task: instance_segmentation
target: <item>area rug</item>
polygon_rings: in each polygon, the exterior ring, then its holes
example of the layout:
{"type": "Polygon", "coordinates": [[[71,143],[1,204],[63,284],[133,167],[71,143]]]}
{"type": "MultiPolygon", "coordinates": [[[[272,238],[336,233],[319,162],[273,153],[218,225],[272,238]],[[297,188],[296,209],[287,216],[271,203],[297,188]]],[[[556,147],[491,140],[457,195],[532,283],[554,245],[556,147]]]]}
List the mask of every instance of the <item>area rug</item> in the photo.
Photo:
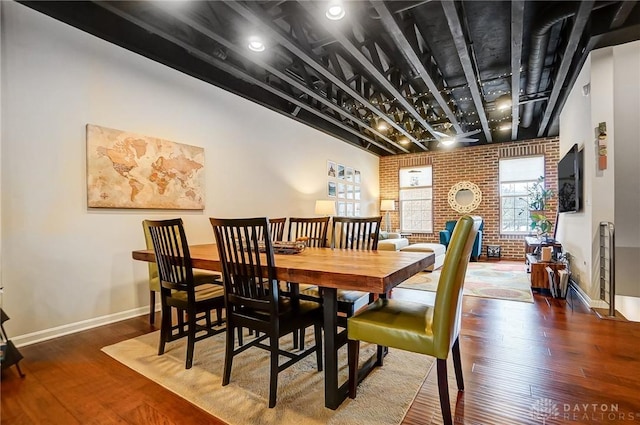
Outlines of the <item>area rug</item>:
{"type": "MultiPolygon", "coordinates": [[[[468,266],[464,286],[464,295],[479,297],[518,301],[533,303],[530,280],[523,263],[487,262],[470,262],[468,266]]],[[[441,269],[431,272],[421,272],[402,283],[397,287],[436,292],[441,269]]]]}
{"type": "MultiPolygon", "coordinates": [[[[418,391],[433,363],[432,357],[392,349],[385,358],[384,366],[373,370],[359,387],[356,400],[347,399],[336,411],[324,407],[324,374],[317,371],[315,355],[311,355],[278,375],[278,391],[276,408],[268,409],[269,352],[256,348],[251,348],[235,357],[230,385],[221,386],[224,355],[225,337],[223,333],[196,343],[193,367],[187,371],[184,367],[185,359],[185,340],[169,343],[164,355],[157,356],[159,331],[105,347],[101,350],[127,366],[231,425],[258,425],[339,424],[368,425],[399,424],[418,391]]],[[[341,381],[347,377],[346,346],[339,351],[341,381]]],[[[361,359],[374,350],[375,346],[362,344],[361,359]]],[[[292,338],[282,337],[281,344],[286,346],[292,338]]]]}

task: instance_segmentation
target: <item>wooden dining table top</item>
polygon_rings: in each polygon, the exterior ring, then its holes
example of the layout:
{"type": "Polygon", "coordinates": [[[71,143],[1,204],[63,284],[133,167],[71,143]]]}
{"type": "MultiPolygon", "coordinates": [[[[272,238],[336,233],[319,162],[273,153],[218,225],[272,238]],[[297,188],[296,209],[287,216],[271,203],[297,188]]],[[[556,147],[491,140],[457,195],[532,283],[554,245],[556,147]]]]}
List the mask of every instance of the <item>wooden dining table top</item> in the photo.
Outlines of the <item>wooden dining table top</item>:
{"type": "MultiPolygon", "coordinates": [[[[312,284],[330,288],[350,289],[376,293],[385,293],[400,283],[434,263],[435,257],[433,253],[427,253],[396,251],[368,251],[309,247],[297,254],[275,254],[276,277],[282,281],[312,284]]],[[[190,254],[194,268],[215,271],[222,271],[216,244],[190,245],[190,254]]],[[[154,250],[147,250],[132,251],[132,259],[150,262],[155,262],[154,250]]]]}

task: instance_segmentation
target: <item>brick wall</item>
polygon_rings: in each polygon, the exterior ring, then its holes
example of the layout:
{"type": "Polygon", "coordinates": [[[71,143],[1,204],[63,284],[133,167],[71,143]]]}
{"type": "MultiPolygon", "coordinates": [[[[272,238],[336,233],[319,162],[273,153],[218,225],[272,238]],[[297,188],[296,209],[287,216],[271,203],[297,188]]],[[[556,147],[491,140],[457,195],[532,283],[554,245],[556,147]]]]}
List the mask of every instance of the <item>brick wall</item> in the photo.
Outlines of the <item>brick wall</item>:
{"type": "MultiPolygon", "coordinates": [[[[498,166],[500,157],[515,157],[530,154],[542,153],[545,157],[545,187],[553,189],[557,194],[557,164],[559,157],[559,145],[557,137],[526,141],[474,146],[442,151],[427,152],[415,154],[380,157],[380,198],[399,200],[399,167],[432,163],[433,168],[434,234],[414,234],[409,238],[411,242],[439,242],[439,231],[443,229],[446,221],[455,220],[462,215],[450,207],[447,200],[448,192],[453,185],[461,181],[469,181],[476,184],[482,192],[482,203],[470,214],[481,216],[484,220],[483,244],[482,255],[486,256],[486,245],[500,245],[502,258],[507,259],[524,259],[524,236],[500,236],[499,231],[500,220],[499,213],[499,175],[498,166]]],[[[548,216],[555,226],[557,202],[554,196],[550,202],[548,216]]],[[[399,210],[390,212],[392,230],[399,227],[399,210]]]]}

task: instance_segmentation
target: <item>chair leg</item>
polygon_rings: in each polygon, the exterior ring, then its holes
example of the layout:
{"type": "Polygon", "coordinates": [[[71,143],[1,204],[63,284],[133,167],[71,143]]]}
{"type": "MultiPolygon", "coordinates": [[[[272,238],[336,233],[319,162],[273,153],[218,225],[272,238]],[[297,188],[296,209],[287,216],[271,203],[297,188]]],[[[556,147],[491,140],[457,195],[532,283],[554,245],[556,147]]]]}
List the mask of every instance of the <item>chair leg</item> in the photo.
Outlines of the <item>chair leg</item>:
{"type": "Polygon", "coordinates": [[[299,348],[301,351],[304,350],[305,331],[305,328],[301,328],[299,331],[299,345],[298,343],[299,348]]]}
{"type": "Polygon", "coordinates": [[[464,384],[461,361],[459,342],[459,336],[455,341],[452,347],[452,354],[457,384],[459,390],[462,391],[464,390],[464,384]]]}
{"type": "Polygon", "coordinates": [[[278,373],[279,357],[279,341],[277,335],[272,334],[270,337],[270,350],[271,354],[270,377],[269,400],[268,408],[274,408],[276,404],[277,392],[278,373]]]}
{"type": "MultiPolygon", "coordinates": [[[[243,329],[242,327],[238,327],[237,330],[237,334],[238,338],[239,346],[242,346],[243,344],[243,329]]],[[[249,330],[249,335],[253,334],[252,333],[252,330],[249,330]]]]}
{"type": "Polygon", "coordinates": [[[348,362],[349,378],[348,376],[349,396],[350,398],[355,399],[357,390],[358,380],[358,368],[360,340],[350,340],[349,338],[347,347],[348,355],[348,362]]]}
{"type": "Polygon", "coordinates": [[[185,368],[189,369],[192,367],[195,342],[196,332],[196,312],[189,312],[188,317],[188,327],[187,344],[187,348],[185,368]]]}
{"type": "MultiPolygon", "coordinates": [[[[233,358],[234,354],[234,346],[235,342],[234,337],[234,328],[232,324],[227,320],[226,337],[226,347],[224,364],[223,377],[222,385],[225,386],[229,384],[233,358]]],[[[237,329],[241,332],[241,326],[237,329]]]]}
{"type": "Polygon", "coordinates": [[[216,311],[216,316],[217,320],[216,321],[216,325],[219,326],[222,324],[222,308],[217,308],[216,311]]]}
{"type": "Polygon", "coordinates": [[[150,301],[149,320],[151,325],[154,325],[155,321],[155,302],[156,304],[155,297],[156,291],[151,290],[150,293],[150,301]]]}
{"type": "Polygon", "coordinates": [[[450,406],[449,392],[448,389],[447,366],[446,359],[437,359],[437,373],[439,393],[440,403],[442,413],[443,421],[444,425],[451,425],[453,424],[450,406]]]}
{"type": "Polygon", "coordinates": [[[317,364],[318,371],[321,372],[323,371],[323,356],[322,333],[322,326],[318,324],[314,325],[315,337],[316,350],[317,364]]]}
{"type": "Polygon", "coordinates": [[[160,340],[158,352],[158,356],[164,354],[165,345],[168,340],[171,333],[172,322],[171,313],[171,308],[169,307],[162,306],[161,313],[161,323],[160,340]]]}

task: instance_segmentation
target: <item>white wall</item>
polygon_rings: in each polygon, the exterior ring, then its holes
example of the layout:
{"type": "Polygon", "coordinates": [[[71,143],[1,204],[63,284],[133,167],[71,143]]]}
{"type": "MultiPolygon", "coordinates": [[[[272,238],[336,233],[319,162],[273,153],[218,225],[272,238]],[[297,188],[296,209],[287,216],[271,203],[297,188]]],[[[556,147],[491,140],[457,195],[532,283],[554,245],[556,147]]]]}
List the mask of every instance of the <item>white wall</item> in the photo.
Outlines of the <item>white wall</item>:
{"type": "Polygon", "coordinates": [[[640,297],[640,226],[640,40],[613,48],[614,75],[615,119],[615,201],[616,249],[616,294],[640,297]]]}
{"type": "Polygon", "coordinates": [[[640,319],[640,284],[637,278],[640,273],[640,214],[640,115],[640,42],[636,42],[600,49],[591,53],[563,109],[560,120],[560,153],[564,154],[573,143],[584,143],[586,205],[583,213],[561,215],[558,236],[564,247],[575,255],[572,271],[578,278],[580,286],[595,306],[599,297],[599,223],[603,221],[614,222],[616,227],[616,293],[620,295],[630,295],[637,298],[624,300],[625,316],[640,319]],[[608,165],[606,170],[597,170],[597,143],[596,130],[599,122],[607,122],[607,137],[608,165]],[[582,91],[584,84],[590,84],[590,96],[584,96],[582,91]]]}
{"type": "Polygon", "coordinates": [[[363,181],[363,214],[377,214],[379,190],[378,157],[246,100],[96,38],[15,3],[3,2],[2,17],[2,205],[2,268],[5,290],[3,306],[12,319],[6,325],[16,341],[28,342],[146,311],[148,300],[146,265],[132,260],[130,251],[144,247],[141,221],[145,218],[183,217],[190,243],[213,242],[208,216],[270,216],[313,215],[315,199],[326,199],[326,159],[361,169],[363,181]],[[85,125],[90,123],[204,147],[206,162],[206,204],[204,212],[88,209],[86,201],[86,168],[85,125]]]}
{"type": "Polygon", "coordinates": [[[593,235],[592,222],[592,210],[593,206],[590,189],[593,184],[595,155],[592,148],[593,130],[589,122],[585,117],[590,117],[591,113],[590,96],[583,96],[583,87],[590,84],[590,61],[588,58],[566,102],[560,117],[560,135],[559,149],[561,158],[576,143],[583,148],[585,171],[582,211],[575,213],[560,213],[556,237],[563,245],[563,250],[570,254],[572,276],[586,292],[590,292],[590,285],[592,270],[591,248],[593,235]]]}

